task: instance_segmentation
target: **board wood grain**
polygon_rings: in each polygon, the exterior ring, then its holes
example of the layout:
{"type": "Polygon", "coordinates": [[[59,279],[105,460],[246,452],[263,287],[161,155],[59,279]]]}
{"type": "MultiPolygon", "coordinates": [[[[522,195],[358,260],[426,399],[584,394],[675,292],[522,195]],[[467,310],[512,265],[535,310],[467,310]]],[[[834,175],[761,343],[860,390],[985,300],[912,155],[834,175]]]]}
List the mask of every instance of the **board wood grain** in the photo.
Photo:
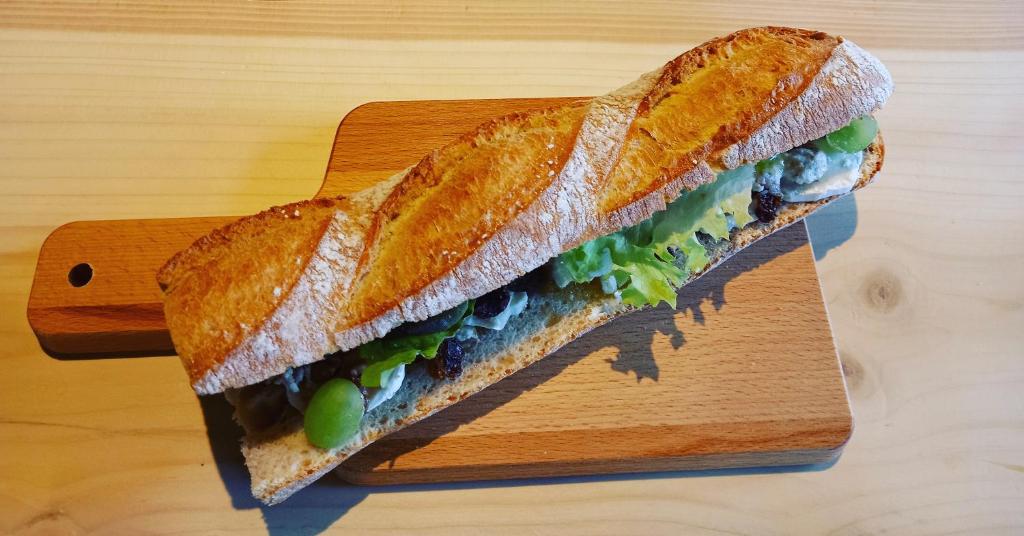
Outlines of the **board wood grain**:
{"type": "MultiPolygon", "coordinates": [[[[681,292],[679,314],[665,307],[636,313],[595,331],[569,347],[462,404],[382,440],[344,464],[338,471],[346,480],[364,485],[713,468],[813,464],[834,461],[849,436],[853,424],[805,229],[801,223],[755,245],[681,292]],[[714,322],[692,323],[686,314],[703,315],[700,304],[708,298],[721,307],[728,292],[729,309],[714,322]],[[784,311],[790,321],[781,326],[762,321],[768,311],[784,311]]],[[[49,236],[41,249],[28,309],[30,323],[45,347],[55,353],[156,353],[173,351],[163,320],[154,272],[172,254],[230,218],[77,222],[63,226],[49,236]],[[69,270],[82,263],[90,264],[93,276],[82,286],[71,285],[69,270]]],[[[340,195],[362,189],[416,162],[430,150],[498,115],[567,103],[570,99],[374,102],[355,108],[340,124],[319,196],[340,195]]]]}

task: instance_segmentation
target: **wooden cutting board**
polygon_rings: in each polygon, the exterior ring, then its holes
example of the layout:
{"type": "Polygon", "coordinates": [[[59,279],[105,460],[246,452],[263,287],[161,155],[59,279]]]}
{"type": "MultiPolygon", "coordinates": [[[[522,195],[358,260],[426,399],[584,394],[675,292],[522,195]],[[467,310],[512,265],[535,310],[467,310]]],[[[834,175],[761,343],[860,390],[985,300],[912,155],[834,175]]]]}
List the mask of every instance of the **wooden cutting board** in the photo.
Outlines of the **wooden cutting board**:
{"type": "MultiPolygon", "coordinates": [[[[845,388],[804,225],[798,224],[756,244],[681,292],[677,311],[663,306],[637,313],[601,327],[543,361],[422,422],[383,439],[343,464],[338,473],[355,483],[403,483],[601,473],[816,464],[834,461],[851,433],[852,421],[845,388]]],[[[50,353],[75,356],[172,353],[153,274],[163,261],[205,233],[232,220],[229,216],[187,219],[74,222],[52,232],[41,249],[28,307],[28,319],[42,346],[50,353]]],[[[319,197],[358,191],[418,161],[427,152],[488,119],[509,112],[560,104],[573,99],[509,99],[478,101],[376,102],[354,109],[340,124],[319,197]]]]}

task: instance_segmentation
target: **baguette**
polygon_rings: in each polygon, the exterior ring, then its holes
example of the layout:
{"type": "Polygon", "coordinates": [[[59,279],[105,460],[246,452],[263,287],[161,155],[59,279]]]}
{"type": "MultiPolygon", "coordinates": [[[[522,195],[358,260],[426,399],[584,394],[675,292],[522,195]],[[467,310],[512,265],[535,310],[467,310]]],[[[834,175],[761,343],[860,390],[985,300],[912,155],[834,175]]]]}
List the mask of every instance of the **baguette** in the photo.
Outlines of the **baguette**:
{"type": "MultiPolygon", "coordinates": [[[[422,320],[504,285],[578,244],[647,219],[682,192],[712,181],[717,172],[763,159],[820,137],[881,106],[892,91],[892,80],[882,64],[851,42],[819,32],[771,27],[744,30],[707,42],[619,90],[593,100],[499,118],[424,157],[415,167],[353,197],[307,201],[275,208],[220,229],[174,257],[158,272],[171,336],[197,394],[208,394],[252,384],[380,337],[401,323],[422,320]]],[[[437,381],[413,366],[399,395],[365,415],[358,436],[338,449],[320,450],[304,440],[300,423],[285,423],[271,433],[248,437],[243,444],[255,496],[270,504],[279,502],[377,438],[420,419],[505,377],[630,308],[585,286],[572,286],[532,302],[516,326],[484,339],[466,359],[464,375],[456,382],[437,381]]],[[[829,201],[785,205],[774,222],[743,228],[715,250],[709,269],[755,240],[797,220],[829,201]]],[[[866,152],[857,188],[869,182],[881,164],[883,151],[880,137],[866,152]]]]}

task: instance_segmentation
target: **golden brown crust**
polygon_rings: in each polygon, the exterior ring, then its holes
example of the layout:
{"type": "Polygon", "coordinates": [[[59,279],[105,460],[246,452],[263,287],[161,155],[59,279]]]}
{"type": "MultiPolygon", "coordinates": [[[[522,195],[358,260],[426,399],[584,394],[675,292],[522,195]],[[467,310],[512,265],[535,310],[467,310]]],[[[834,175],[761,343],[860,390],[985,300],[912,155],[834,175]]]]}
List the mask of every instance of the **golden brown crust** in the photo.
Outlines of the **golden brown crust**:
{"type": "Polygon", "coordinates": [[[603,213],[613,212],[641,199],[679,177],[688,177],[681,185],[686,189],[693,189],[702,183],[689,173],[713,153],[746,138],[803,92],[828,59],[840,40],[819,32],[778,28],[757,28],[710,41],[678,57],[666,65],[654,86],[642,99],[627,136],[627,142],[612,173],[607,177],[600,206],[603,213]]]}
{"type": "Polygon", "coordinates": [[[782,28],[755,28],[707,43],[621,89],[586,103],[499,118],[429,155],[407,173],[349,199],[299,203],[288,207],[310,215],[293,220],[267,213],[248,218],[201,241],[169,262],[159,277],[165,288],[165,310],[173,339],[198,393],[211,393],[265,379],[293,366],[321,359],[324,354],[353,347],[380,336],[402,322],[426,318],[500,286],[579,243],[647,218],[683,190],[713,179],[715,169],[740,165],[813,139],[881,106],[891,90],[891,81],[881,64],[852,44],[820,33],[782,28]]]}
{"type": "Polygon", "coordinates": [[[567,159],[583,118],[584,105],[572,105],[562,108],[515,114],[487,123],[424,159],[389,196],[379,211],[375,236],[370,246],[374,265],[385,269],[367,270],[348,304],[348,326],[358,325],[371,320],[450,271],[478,249],[495,232],[517,216],[548,188],[567,159]]]}
{"type": "Polygon", "coordinates": [[[226,356],[267,321],[265,311],[276,309],[290,293],[309,263],[317,243],[326,231],[335,211],[349,205],[344,198],[297,203],[273,208],[251,217],[242,219],[198,240],[194,245],[171,258],[157,274],[158,282],[167,295],[201,297],[214,294],[219,300],[197,299],[165,299],[165,316],[178,353],[191,378],[199,378],[218,362],[219,356],[226,356]],[[245,285],[225,285],[226,280],[249,282],[245,285]],[[268,263],[270,258],[283,260],[268,263]]]}

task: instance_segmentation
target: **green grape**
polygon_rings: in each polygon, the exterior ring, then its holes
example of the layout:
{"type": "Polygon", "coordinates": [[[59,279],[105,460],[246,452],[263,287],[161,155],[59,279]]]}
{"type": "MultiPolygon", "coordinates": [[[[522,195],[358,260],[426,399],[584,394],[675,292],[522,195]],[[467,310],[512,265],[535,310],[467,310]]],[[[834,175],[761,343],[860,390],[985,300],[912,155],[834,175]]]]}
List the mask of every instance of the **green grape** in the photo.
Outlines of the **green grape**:
{"type": "Polygon", "coordinates": [[[304,418],[304,431],[311,444],[323,448],[333,448],[339,446],[356,433],[364,412],[364,402],[362,394],[357,386],[347,379],[336,378],[328,381],[318,388],[307,407],[304,418]]]}
{"type": "Polygon", "coordinates": [[[876,121],[871,116],[863,116],[854,120],[846,126],[836,131],[826,135],[825,139],[828,144],[835,149],[849,153],[855,153],[864,150],[874,140],[878,129],[876,121]]]}

